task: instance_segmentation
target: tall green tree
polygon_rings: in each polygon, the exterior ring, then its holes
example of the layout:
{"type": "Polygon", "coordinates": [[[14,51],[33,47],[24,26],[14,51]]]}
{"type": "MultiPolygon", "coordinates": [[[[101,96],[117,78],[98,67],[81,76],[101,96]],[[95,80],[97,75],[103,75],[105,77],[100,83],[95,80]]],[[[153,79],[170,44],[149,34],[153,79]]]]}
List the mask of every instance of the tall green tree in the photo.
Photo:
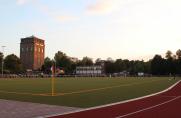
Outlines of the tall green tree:
{"type": "Polygon", "coordinates": [[[3,58],[3,53],[0,52],[0,71],[2,68],[2,66],[1,66],[3,58]]]}
{"type": "Polygon", "coordinates": [[[139,60],[135,61],[134,66],[134,73],[137,74],[139,72],[144,72],[145,71],[144,68],[144,61],[137,61],[139,60]]]}
{"type": "Polygon", "coordinates": [[[164,61],[164,60],[161,55],[155,55],[151,62],[151,71],[153,75],[161,75],[165,74],[165,70],[163,69],[165,69],[164,64],[165,66],[164,61]]]}
{"type": "Polygon", "coordinates": [[[124,69],[124,64],[122,59],[118,59],[116,60],[114,66],[115,64],[115,68],[116,72],[122,72],[124,69]]]}
{"type": "Polygon", "coordinates": [[[20,60],[16,55],[12,54],[5,57],[7,58],[4,59],[4,63],[5,69],[9,71],[11,73],[19,73],[23,72],[23,67],[20,60]]]}
{"type": "Polygon", "coordinates": [[[116,72],[116,70],[115,63],[112,61],[107,60],[106,62],[105,60],[105,71],[107,74],[111,74],[116,72]]]}
{"type": "Polygon", "coordinates": [[[171,59],[172,58],[172,54],[173,54],[169,49],[166,53],[166,57],[165,55],[166,59],[171,59]]]}
{"type": "Polygon", "coordinates": [[[80,61],[79,61],[78,65],[83,66],[92,66],[94,64],[92,59],[88,57],[82,57],[84,58],[80,61]]]}
{"type": "Polygon", "coordinates": [[[72,73],[72,71],[73,71],[71,67],[72,67],[72,63],[73,63],[68,57],[66,54],[60,51],[58,51],[55,55],[54,60],[55,58],[56,64],[56,66],[60,68],[63,68],[66,73],[72,73]]]}
{"type": "Polygon", "coordinates": [[[180,49],[176,51],[176,53],[177,59],[181,59],[181,50],[180,49]]]}
{"type": "Polygon", "coordinates": [[[176,57],[177,57],[175,61],[176,74],[177,74],[181,75],[181,50],[179,48],[176,52],[176,57]]]}
{"type": "Polygon", "coordinates": [[[47,56],[44,60],[44,65],[42,67],[42,71],[44,71],[44,73],[49,74],[51,73],[51,68],[53,64],[53,61],[48,57],[47,56]]]}
{"type": "Polygon", "coordinates": [[[166,74],[174,74],[175,72],[175,60],[174,62],[175,57],[174,57],[172,52],[168,50],[166,53],[165,67],[166,74]]]}
{"type": "Polygon", "coordinates": [[[144,72],[148,74],[151,74],[151,60],[150,60],[144,63],[144,72]]]}
{"type": "Polygon", "coordinates": [[[100,65],[101,59],[102,58],[97,58],[95,61],[96,66],[97,65],[100,65]]]}

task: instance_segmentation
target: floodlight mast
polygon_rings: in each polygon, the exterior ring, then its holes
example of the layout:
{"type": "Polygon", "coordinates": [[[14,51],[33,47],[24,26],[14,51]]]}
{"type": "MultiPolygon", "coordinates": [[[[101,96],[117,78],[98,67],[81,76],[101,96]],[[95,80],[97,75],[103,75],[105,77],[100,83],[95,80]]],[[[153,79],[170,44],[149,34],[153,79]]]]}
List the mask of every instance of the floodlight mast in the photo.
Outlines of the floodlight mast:
{"type": "Polygon", "coordinates": [[[2,71],[1,75],[3,79],[4,74],[3,76],[4,72],[3,74],[4,70],[4,57],[3,59],[4,55],[4,48],[7,46],[1,46],[2,48],[3,57],[2,58],[2,70],[1,68],[2,71]]]}

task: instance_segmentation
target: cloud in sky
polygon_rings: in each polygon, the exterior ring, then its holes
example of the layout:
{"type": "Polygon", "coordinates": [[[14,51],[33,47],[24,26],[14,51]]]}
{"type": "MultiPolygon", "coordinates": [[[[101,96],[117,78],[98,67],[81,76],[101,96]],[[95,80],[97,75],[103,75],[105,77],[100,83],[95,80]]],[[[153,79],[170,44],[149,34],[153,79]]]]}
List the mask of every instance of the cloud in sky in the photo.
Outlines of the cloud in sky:
{"type": "MultiPolygon", "coordinates": [[[[17,5],[23,9],[12,10],[11,6],[5,6],[6,12],[5,14],[2,6],[0,11],[3,18],[0,24],[2,27],[2,39],[10,39],[10,43],[14,36],[17,39],[23,35],[27,36],[31,33],[44,38],[47,40],[49,49],[47,54],[52,56],[55,51],[60,49],[64,49],[66,53],[80,57],[85,56],[107,58],[107,55],[114,58],[120,58],[119,55],[123,58],[143,58],[139,56],[153,55],[156,53],[162,54],[169,49],[175,52],[180,47],[181,39],[180,30],[181,32],[181,0],[51,0],[12,0],[12,4],[17,5]],[[23,16],[26,11],[28,17],[18,17],[22,11],[23,16]],[[12,23],[15,27],[8,29],[12,23]],[[13,18],[13,20],[5,20],[8,19],[7,14],[9,18],[13,18]],[[14,32],[10,37],[9,32],[10,32],[14,32]],[[86,45],[88,41],[90,44],[86,45]]],[[[16,45],[11,51],[16,50],[16,45]]]]}
{"type": "Polygon", "coordinates": [[[23,5],[27,2],[29,1],[27,0],[18,0],[15,2],[19,5],[23,5]]]}
{"type": "Polygon", "coordinates": [[[44,14],[53,19],[61,23],[62,23],[78,20],[79,18],[75,16],[74,16],[69,13],[65,13],[65,12],[62,14],[58,11],[51,10],[50,7],[46,6],[48,5],[39,4],[37,5],[36,5],[39,10],[44,14]]]}
{"type": "Polygon", "coordinates": [[[24,5],[30,2],[34,2],[38,0],[16,0],[16,3],[19,5],[24,5]]]}
{"type": "Polygon", "coordinates": [[[97,0],[96,3],[92,4],[88,6],[87,5],[86,12],[87,14],[94,15],[96,14],[101,15],[109,14],[119,9],[119,6],[121,2],[121,0],[97,0]]]}
{"type": "Polygon", "coordinates": [[[74,21],[79,19],[79,18],[74,16],[68,15],[60,15],[55,17],[57,21],[64,22],[74,21]]]}
{"type": "Polygon", "coordinates": [[[73,21],[80,19],[79,18],[70,14],[62,15],[56,11],[50,9],[50,7],[41,3],[37,2],[39,0],[18,0],[15,2],[19,5],[24,5],[30,2],[34,2],[33,5],[35,7],[39,10],[44,14],[53,19],[61,23],[63,23],[73,21]]]}

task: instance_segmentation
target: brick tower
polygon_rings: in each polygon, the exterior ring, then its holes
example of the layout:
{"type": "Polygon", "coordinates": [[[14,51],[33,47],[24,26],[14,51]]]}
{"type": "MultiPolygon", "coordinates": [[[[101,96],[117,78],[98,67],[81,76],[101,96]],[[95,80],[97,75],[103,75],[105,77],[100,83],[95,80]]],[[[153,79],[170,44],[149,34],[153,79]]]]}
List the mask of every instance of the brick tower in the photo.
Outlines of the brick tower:
{"type": "Polygon", "coordinates": [[[45,41],[34,36],[30,36],[32,37],[23,38],[21,39],[20,48],[20,58],[23,65],[26,70],[36,70],[40,69],[43,64],[44,64],[45,46],[45,41]]]}

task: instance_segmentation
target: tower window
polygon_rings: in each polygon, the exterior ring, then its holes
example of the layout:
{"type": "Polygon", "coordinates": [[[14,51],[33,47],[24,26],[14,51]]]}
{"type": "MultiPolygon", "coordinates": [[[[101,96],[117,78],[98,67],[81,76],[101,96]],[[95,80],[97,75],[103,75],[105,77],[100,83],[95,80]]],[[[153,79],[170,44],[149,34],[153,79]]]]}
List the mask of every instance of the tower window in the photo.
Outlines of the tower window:
{"type": "Polygon", "coordinates": [[[40,60],[38,58],[38,64],[40,64],[40,60]]]}
{"type": "Polygon", "coordinates": [[[33,47],[31,47],[31,51],[33,51],[33,47]]]}

